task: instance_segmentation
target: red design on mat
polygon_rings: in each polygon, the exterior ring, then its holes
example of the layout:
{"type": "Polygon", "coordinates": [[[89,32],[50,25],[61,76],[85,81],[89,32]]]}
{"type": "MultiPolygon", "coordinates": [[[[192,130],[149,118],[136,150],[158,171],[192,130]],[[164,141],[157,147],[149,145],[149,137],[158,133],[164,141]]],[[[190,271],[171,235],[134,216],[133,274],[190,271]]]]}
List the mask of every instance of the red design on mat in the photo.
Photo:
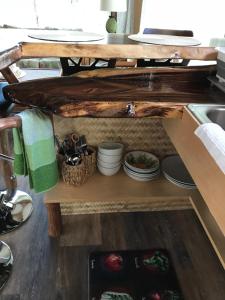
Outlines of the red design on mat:
{"type": "Polygon", "coordinates": [[[121,271],[121,270],[123,267],[123,258],[119,255],[113,253],[108,255],[104,258],[104,264],[105,266],[108,270],[116,272],[121,271]]]}

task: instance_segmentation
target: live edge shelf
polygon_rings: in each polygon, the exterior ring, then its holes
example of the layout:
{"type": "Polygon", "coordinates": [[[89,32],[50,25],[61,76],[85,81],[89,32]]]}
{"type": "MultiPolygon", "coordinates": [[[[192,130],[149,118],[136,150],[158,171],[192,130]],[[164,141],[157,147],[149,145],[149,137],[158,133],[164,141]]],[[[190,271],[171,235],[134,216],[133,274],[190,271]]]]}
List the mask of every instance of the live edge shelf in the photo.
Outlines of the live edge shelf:
{"type": "Polygon", "coordinates": [[[118,174],[108,177],[96,172],[86,183],[79,187],[75,187],[67,184],[62,181],[58,183],[55,188],[46,193],[44,201],[48,208],[49,224],[49,236],[59,236],[61,232],[61,217],[60,204],[67,205],[69,206],[72,202],[76,214],[86,214],[112,212],[142,211],[157,210],[174,210],[191,208],[190,197],[199,197],[199,194],[197,190],[190,190],[177,187],[162,177],[148,182],[142,182],[136,181],[130,178],[121,170],[118,174]]]}
{"type": "Polygon", "coordinates": [[[63,117],[114,117],[118,118],[135,117],[152,117],[175,118],[181,118],[184,106],[190,103],[211,103],[217,101],[223,101],[224,97],[223,93],[219,91],[215,92],[210,86],[207,76],[215,74],[215,66],[208,66],[204,67],[176,68],[171,67],[145,68],[133,68],[84,71],[71,76],[48,78],[12,84],[4,89],[7,98],[17,104],[34,107],[38,107],[63,117]]]}

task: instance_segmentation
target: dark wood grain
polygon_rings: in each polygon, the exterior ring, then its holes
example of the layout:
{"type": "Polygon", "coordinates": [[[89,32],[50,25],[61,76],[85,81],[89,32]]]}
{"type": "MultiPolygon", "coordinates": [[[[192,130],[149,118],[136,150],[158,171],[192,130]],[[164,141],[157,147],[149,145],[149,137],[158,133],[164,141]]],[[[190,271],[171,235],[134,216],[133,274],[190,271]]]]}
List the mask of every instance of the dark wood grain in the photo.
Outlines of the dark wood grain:
{"type": "Polygon", "coordinates": [[[1,70],[1,72],[3,76],[9,84],[10,83],[15,83],[19,82],[19,81],[12,71],[9,67],[6,68],[1,70]]]}
{"type": "MultiPolygon", "coordinates": [[[[207,75],[215,73],[215,66],[206,68],[178,68],[178,70],[173,68],[133,69],[100,70],[91,72],[81,72],[76,76],[33,80],[11,85],[4,88],[5,93],[7,98],[18,104],[37,106],[65,117],[91,116],[92,117],[150,117],[154,116],[163,117],[180,117],[182,113],[182,109],[185,104],[194,102],[201,103],[206,103],[213,102],[210,92],[210,85],[207,79],[207,75]],[[131,103],[134,108],[134,115],[130,114],[128,108],[131,103]]],[[[222,94],[220,98],[224,98],[222,94]]]]}
{"type": "Polygon", "coordinates": [[[58,203],[53,203],[51,204],[46,204],[47,209],[48,213],[48,232],[49,236],[54,237],[59,237],[61,233],[62,229],[61,217],[60,204],[58,203]]]}
{"type": "Polygon", "coordinates": [[[21,47],[15,43],[15,46],[12,46],[8,48],[8,44],[6,43],[5,47],[4,44],[1,44],[0,53],[0,70],[7,68],[10,65],[18,60],[22,57],[21,47]]]}
{"type": "Polygon", "coordinates": [[[108,40],[102,42],[77,44],[61,43],[26,42],[22,43],[22,54],[24,58],[35,57],[73,57],[106,58],[115,58],[120,59],[132,58],[136,59],[141,58],[148,58],[157,59],[177,57],[177,58],[201,60],[216,60],[218,51],[214,48],[205,46],[205,47],[200,46],[196,47],[190,46],[173,46],[149,45],[142,43],[138,43],[128,39],[127,36],[119,35],[113,35],[115,36],[110,36],[108,40]]]}

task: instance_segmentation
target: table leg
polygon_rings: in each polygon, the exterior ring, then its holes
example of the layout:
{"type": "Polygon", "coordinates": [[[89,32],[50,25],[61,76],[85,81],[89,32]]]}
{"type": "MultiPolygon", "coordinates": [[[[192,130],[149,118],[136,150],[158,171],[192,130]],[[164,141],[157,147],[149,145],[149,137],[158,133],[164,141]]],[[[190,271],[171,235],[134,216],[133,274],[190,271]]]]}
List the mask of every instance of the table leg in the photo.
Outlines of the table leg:
{"type": "Polygon", "coordinates": [[[62,221],[61,214],[60,205],[61,204],[57,203],[48,204],[50,203],[46,204],[46,205],[48,213],[48,232],[49,236],[54,237],[59,237],[61,233],[62,229],[62,221]]]}

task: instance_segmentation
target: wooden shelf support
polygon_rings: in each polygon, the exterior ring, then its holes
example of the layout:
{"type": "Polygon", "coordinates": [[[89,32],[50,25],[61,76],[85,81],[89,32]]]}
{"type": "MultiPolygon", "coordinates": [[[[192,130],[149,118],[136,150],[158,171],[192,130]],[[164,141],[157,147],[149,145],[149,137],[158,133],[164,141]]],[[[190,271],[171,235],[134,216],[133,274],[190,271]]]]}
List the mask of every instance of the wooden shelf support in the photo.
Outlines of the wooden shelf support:
{"type": "Polygon", "coordinates": [[[59,237],[62,231],[62,224],[61,215],[60,204],[58,203],[54,203],[48,204],[50,203],[46,204],[46,205],[48,213],[48,232],[49,236],[54,237],[59,237]]]}

